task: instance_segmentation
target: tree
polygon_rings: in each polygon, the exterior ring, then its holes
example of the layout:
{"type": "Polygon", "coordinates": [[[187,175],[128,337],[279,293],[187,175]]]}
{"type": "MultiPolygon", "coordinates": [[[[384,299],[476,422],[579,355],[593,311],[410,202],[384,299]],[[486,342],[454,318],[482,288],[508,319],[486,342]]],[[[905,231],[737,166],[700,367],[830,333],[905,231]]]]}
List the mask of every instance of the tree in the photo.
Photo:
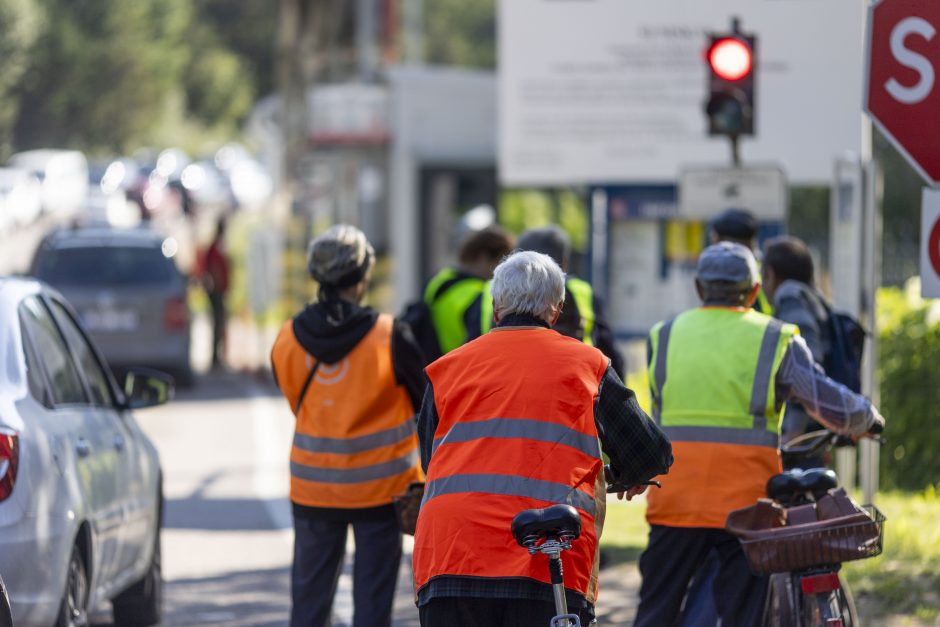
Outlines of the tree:
{"type": "Polygon", "coordinates": [[[94,150],[126,150],[144,138],[163,116],[170,98],[179,88],[181,73],[189,57],[184,35],[193,15],[190,0],[37,0],[45,15],[45,27],[32,50],[30,70],[20,85],[20,113],[16,127],[17,147],[66,146],[94,150]]]}
{"type": "Polygon", "coordinates": [[[3,59],[3,70],[0,74],[0,156],[4,156],[12,150],[12,134],[19,108],[19,100],[15,89],[28,66],[29,52],[39,30],[39,16],[32,0],[0,0],[0,59],[3,59]]]}
{"type": "Polygon", "coordinates": [[[426,61],[435,64],[466,66],[492,70],[496,65],[496,11],[495,0],[427,0],[425,7],[426,33],[426,61]]]}

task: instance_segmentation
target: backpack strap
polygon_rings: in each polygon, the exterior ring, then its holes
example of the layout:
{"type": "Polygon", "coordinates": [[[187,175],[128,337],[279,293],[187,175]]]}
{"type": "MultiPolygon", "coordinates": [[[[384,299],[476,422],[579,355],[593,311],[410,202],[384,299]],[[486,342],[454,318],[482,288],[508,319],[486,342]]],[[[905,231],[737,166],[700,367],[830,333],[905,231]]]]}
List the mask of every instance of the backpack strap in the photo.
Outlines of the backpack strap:
{"type": "Polygon", "coordinates": [[[308,389],[320,365],[320,361],[317,361],[310,370],[306,379],[302,387],[294,409],[294,415],[298,415],[308,389]]]}

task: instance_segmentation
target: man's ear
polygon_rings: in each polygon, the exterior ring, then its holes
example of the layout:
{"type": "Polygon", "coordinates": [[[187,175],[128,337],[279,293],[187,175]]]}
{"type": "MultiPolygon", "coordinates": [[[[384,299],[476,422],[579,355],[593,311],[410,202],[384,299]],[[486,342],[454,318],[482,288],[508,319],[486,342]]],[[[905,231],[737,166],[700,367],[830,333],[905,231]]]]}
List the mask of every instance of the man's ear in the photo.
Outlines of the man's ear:
{"type": "Polygon", "coordinates": [[[705,299],[702,285],[699,279],[695,279],[695,288],[699,298],[703,303],[705,299]]]}
{"type": "Polygon", "coordinates": [[[551,326],[555,326],[561,314],[563,306],[563,301],[553,309],[553,314],[551,319],[549,323],[551,326]]]}
{"type": "Polygon", "coordinates": [[[498,325],[502,317],[499,311],[494,306],[493,315],[493,322],[497,325],[498,325]]]}
{"type": "Polygon", "coordinates": [[[757,282],[752,288],[748,295],[746,300],[745,307],[749,308],[752,307],[757,298],[758,293],[761,288],[761,283],[757,282]]]}

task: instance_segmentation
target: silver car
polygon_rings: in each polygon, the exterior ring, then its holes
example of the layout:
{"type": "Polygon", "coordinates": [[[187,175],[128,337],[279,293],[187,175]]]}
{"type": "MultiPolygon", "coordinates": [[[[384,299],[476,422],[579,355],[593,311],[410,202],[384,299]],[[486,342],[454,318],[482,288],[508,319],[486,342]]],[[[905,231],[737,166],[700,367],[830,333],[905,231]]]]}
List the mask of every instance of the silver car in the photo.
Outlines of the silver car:
{"type": "Polygon", "coordinates": [[[175,241],[149,229],[116,229],[105,226],[57,230],[47,236],[40,245],[33,259],[31,274],[59,290],[75,308],[81,321],[111,366],[117,373],[136,366],[155,368],[172,374],[179,385],[188,385],[193,377],[190,362],[190,335],[191,317],[187,302],[187,280],[178,270],[173,259],[177,247],[175,241]]]}
{"type": "Polygon", "coordinates": [[[61,295],[36,280],[0,277],[0,481],[0,572],[9,594],[16,626],[83,625],[97,605],[111,599],[116,624],[145,625],[158,623],[162,596],[159,535],[162,506],[161,475],[157,451],[134,420],[131,410],[165,402],[173,392],[170,378],[157,372],[130,371],[124,391],[119,390],[109,369],[78,324],[76,316],[61,295]]]}

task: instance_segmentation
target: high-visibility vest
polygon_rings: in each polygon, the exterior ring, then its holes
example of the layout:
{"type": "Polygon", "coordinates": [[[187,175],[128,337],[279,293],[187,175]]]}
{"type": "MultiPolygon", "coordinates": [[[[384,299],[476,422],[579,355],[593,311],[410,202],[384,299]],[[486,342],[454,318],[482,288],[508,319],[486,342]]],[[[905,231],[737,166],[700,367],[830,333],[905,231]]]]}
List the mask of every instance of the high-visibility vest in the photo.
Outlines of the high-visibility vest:
{"type": "Polygon", "coordinates": [[[492,332],[448,354],[427,367],[439,420],[434,439],[423,504],[418,518],[413,557],[415,580],[418,591],[435,577],[526,578],[549,583],[545,558],[534,558],[515,542],[509,526],[519,511],[565,503],[574,506],[582,517],[582,535],[563,556],[565,586],[594,602],[597,594],[597,544],[604,521],[606,490],[600,446],[594,416],[594,405],[608,361],[599,351],[545,328],[504,329],[492,332]]]}
{"type": "Polygon", "coordinates": [[[650,377],[654,418],[672,442],[675,461],[668,475],[661,477],[662,488],[648,492],[647,521],[653,524],[681,527],[723,527],[728,512],[750,505],[765,494],[766,481],[780,470],[778,443],[782,411],[778,411],[774,382],[788,343],[798,329],[752,310],[706,307],[684,312],[671,321],[658,323],[651,332],[650,377]]]}
{"type": "Polygon", "coordinates": [[[464,317],[467,310],[484,288],[485,280],[474,277],[459,277],[455,269],[445,268],[430,280],[425,289],[423,299],[430,310],[432,320],[442,354],[446,354],[466,342],[469,337],[464,317]]]}
{"type": "Polygon", "coordinates": [[[316,360],[305,351],[294,335],[292,321],[285,322],[274,344],[271,357],[279,387],[297,417],[290,460],[291,480],[290,499],[300,505],[328,508],[364,508],[390,504],[393,496],[402,493],[410,482],[422,480],[413,408],[406,390],[396,382],[391,356],[392,316],[378,315],[377,323],[352,351],[336,364],[319,364],[298,408],[298,401],[316,360]]]}
{"type": "MultiPolygon", "coordinates": [[[[583,337],[579,338],[588,346],[593,346],[593,333],[596,317],[593,302],[593,289],[590,283],[575,277],[567,277],[566,282],[566,291],[572,295],[582,322],[583,337]]],[[[493,316],[493,300],[490,288],[492,281],[488,281],[484,286],[481,304],[481,333],[485,334],[492,328],[493,316]]]]}

